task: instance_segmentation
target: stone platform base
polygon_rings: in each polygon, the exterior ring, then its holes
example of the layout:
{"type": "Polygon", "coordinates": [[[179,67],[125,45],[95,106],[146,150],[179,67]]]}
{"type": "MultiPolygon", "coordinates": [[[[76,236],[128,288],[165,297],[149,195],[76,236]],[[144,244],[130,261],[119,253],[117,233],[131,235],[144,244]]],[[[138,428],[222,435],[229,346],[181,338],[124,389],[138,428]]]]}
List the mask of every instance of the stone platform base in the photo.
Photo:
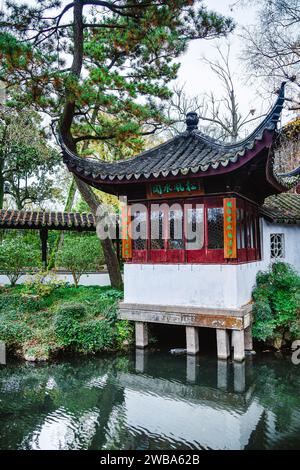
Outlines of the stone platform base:
{"type": "Polygon", "coordinates": [[[231,337],[234,354],[233,358],[237,361],[242,361],[245,357],[245,350],[252,349],[252,333],[251,335],[252,307],[251,303],[238,309],[212,309],[197,307],[167,306],[156,305],[134,304],[121,302],[119,306],[119,314],[117,318],[136,322],[136,347],[143,348],[148,345],[148,338],[147,323],[158,323],[182,326],[186,327],[187,354],[197,354],[199,351],[198,327],[212,328],[216,329],[217,343],[217,354],[219,359],[227,359],[230,355],[230,331],[232,332],[231,337]]]}

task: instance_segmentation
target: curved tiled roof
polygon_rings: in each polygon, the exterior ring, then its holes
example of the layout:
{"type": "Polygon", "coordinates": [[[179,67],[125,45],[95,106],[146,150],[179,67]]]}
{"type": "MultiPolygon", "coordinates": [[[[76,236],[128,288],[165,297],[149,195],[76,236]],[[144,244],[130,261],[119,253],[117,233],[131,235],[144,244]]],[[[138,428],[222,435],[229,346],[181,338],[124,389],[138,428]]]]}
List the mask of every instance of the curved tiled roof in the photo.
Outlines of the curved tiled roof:
{"type": "Polygon", "coordinates": [[[0,228],[28,228],[39,229],[46,228],[52,230],[58,229],[61,230],[96,230],[96,223],[93,214],[89,213],[78,213],[56,212],[34,211],[0,210],[0,228]]]}
{"type": "Polygon", "coordinates": [[[266,199],[263,205],[260,210],[261,215],[265,217],[273,222],[277,223],[290,224],[300,224],[300,195],[293,193],[284,193],[281,194],[270,196],[266,199]]]}
{"type": "Polygon", "coordinates": [[[300,181],[300,164],[297,168],[290,172],[282,174],[281,173],[277,173],[274,169],[274,164],[273,167],[273,176],[277,183],[286,190],[289,190],[296,186],[300,181]]]}
{"type": "Polygon", "coordinates": [[[70,170],[80,177],[100,181],[124,181],[172,176],[203,173],[210,169],[217,170],[226,168],[230,164],[242,161],[249,151],[254,150],[257,144],[263,140],[266,131],[273,132],[276,128],[282,109],[284,101],[284,82],[280,89],[277,100],[269,113],[257,128],[245,140],[232,144],[222,144],[206,136],[192,126],[182,133],[162,144],[127,160],[110,163],[103,162],[88,158],[82,158],[71,151],[60,138],[64,161],[70,170]]]}

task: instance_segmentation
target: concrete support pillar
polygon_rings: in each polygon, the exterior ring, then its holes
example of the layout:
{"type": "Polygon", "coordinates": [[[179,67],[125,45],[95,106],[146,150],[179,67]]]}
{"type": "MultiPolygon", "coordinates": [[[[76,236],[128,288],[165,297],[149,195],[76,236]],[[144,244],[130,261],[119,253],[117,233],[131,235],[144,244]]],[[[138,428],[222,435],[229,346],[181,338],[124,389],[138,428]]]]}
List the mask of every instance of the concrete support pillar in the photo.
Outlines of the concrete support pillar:
{"type": "Polygon", "coordinates": [[[218,388],[226,391],[228,387],[228,362],[223,360],[218,360],[217,369],[217,386],[218,388]]]}
{"type": "Polygon", "coordinates": [[[136,347],[139,348],[144,348],[148,346],[148,327],[147,323],[143,322],[135,322],[135,333],[136,347]]]}
{"type": "Polygon", "coordinates": [[[186,344],[187,354],[196,355],[199,351],[199,339],[198,328],[196,327],[191,327],[187,326],[186,329],[186,344]]]}
{"type": "Polygon", "coordinates": [[[252,331],[252,326],[251,324],[244,330],[245,332],[245,350],[248,351],[252,351],[253,349],[252,331]]]}
{"type": "Polygon", "coordinates": [[[217,345],[217,355],[218,359],[225,359],[225,360],[230,356],[229,335],[228,331],[225,329],[216,329],[217,345]]]}
{"type": "Polygon", "coordinates": [[[243,361],[245,357],[245,330],[233,330],[232,333],[232,343],[234,350],[234,358],[233,356],[234,361],[243,361]]]}
{"type": "Polygon", "coordinates": [[[246,392],[245,391],[246,382],[245,379],[245,362],[235,362],[234,365],[234,391],[240,393],[246,392]]]}

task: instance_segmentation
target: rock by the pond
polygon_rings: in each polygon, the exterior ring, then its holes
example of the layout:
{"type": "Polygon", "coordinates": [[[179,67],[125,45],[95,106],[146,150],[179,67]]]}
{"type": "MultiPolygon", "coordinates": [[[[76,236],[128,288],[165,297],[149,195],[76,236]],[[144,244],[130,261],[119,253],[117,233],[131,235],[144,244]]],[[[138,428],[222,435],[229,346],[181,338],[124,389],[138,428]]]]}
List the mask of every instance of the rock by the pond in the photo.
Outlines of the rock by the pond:
{"type": "Polygon", "coordinates": [[[256,351],[252,350],[246,350],[245,353],[246,356],[249,356],[256,355],[256,351]]]}
{"type": "Polygon", "coordinates": [[[170,352],[171,354],[176,355],[182,355],[186,354],[186,349],[182,348],[173,348],[175,349],[171,349],[170,352]]]}
{"type": "Polygon", "coordinates": [[[28,354],[29,355],[25,354],[24,357],[25,360],[29,362],[43,362],[48,360],[48,357],[44,356],[36,356],[28,354]]]}

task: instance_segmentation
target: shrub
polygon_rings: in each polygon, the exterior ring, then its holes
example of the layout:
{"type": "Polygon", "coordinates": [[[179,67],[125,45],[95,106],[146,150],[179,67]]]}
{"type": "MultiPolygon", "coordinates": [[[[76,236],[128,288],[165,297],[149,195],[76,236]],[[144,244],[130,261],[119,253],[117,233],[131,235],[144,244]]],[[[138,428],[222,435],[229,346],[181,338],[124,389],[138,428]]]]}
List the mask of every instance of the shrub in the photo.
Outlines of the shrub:
{"type": "Polygon", "coordinates": [[[92,353],[114,348],[122,348],[132,343],[133,336],[133,326],[129,322],[117,320],[117,301],[123,296],[120,291],[106,287],[78,287],[70,286],[56,289],[51,295],[37,295],[34,291],[35,283],[30,288],[22,286],[8,287],[0,291],[0,340],[4,340],[11,349],[29,360],[45,360],[60,351],[71,351],[75,353],[92,353]]]}
{"type": "Polygon", "coordinates": [[[82,236],[68,239],[65,240],[63,248],[58,253],[56,265],[62,267],[71,272],[75,286],[78,287],[79,280],[83,273],[92,270],[99,269],[100,265],[104,262],[99,239],[95,236],[82,236]]]}
{"type": "Polygon", "coordinates": [[[253,335],[256,339],[264,341],[281,339],[285,336],[295,337],[298,333],[300,301],[300,277],[290,265],[282,262],[275,262],[267,272],[258,272],[256,280],[256,286],[253,291],[253,298],[254,302],[253,309],[254,316],[253,335]]]}
{"type": "Polygon", "coordinates": [[[95,352],[112,346],[114,341],[114,332],[112,327],[106,320],[94,319],[86,321],[87,312],[84,306],[73,303],[74,304],[67,304],[58,310],[55,322],[55,333],[61,345],[61,346],[68,347],[77,352],[95,352]]]}
{"type": "Polygon", "coordinates": [[[77,339],[77,332],[80,325],[78,321],[74,318],[68,316],[58,315],[57,316],[54,323],[54,327],[55,333],[61,347],[62,346],[71,347],[76,345],[77,339]]]}
{"type": "Polygon", "coordinates": [[[38,250],[34,249],[19,238],[14,238],[16,239],[4,240],[0,246],[0,269],[9,279],[11,285],[14,286],[23,272],[27,272],[40,265],[40,254],[38,250]]]}
{"type": "Polygon", "coordinates": [[[100,320],[94,319],[96,320],[91,320],[83,324],[79,331],[77,342],[77,350],[80,352],[94,352],[109,348],[113,346],[114,340],[114,333],[113,329],[106,320],[100,320]]]}
{"type": "Polygon", "coordinates": [[[60,287],[64,287],[66,284],[65,282],[56,278],[55,273],[48,271],[41,271],[36,273],[33,278],[25,282],[25,287],[24,292],[25,294],[36,295],[41,297],[45,297],[51,295],[54,291],[60,287]]]}
{"type": "Polygon", "coordinates": [[[7,320],[2,317],[0,320],[0,340],[5,342],[8,347],[22,345],[23,342],[31,338],[32,334],[31,330],[28,326],[23,323],[14,321],[7,320]]]}
{"type": "Polygon", "coordinates": [[[116,342],[118,347],[121,348],[128,345],[132,344],[134,336],[134,326],[132,322],[129,322],[125,320],[121,320],[116,323],[116,342]]]}
{"type": "Polygon", "coordinates": [[[86,314],[86,310],[84,306],[80,304],[74,302],[74,303],[65,304],[61,306],[57,311],[54,326],[56,335],[59,342],[61,346],[70,347],[75,347],[77,343],[78,335],[78,331],[80,327],[79,320],[83,318],[86,314]]]}
{"type": "Polygon", "coordinates": [[[5,313],[11,309],[12,309],[16,310],[18,307],[20,303],[20,294],[14,293],[13,294],[9,293],[4,293],[0,298],[0,312],[5,312],[5,313]]]}
{"type": "Polygon", "coordinates": [[[82,303],[74,302],[68,302],[70,303],[61,304],[57,310],[57,316],[66,318],[67,317],[71,319],[79,320],[84,318],[86,316],[87,310],[86,312],[86,308],[82,303]]]}

